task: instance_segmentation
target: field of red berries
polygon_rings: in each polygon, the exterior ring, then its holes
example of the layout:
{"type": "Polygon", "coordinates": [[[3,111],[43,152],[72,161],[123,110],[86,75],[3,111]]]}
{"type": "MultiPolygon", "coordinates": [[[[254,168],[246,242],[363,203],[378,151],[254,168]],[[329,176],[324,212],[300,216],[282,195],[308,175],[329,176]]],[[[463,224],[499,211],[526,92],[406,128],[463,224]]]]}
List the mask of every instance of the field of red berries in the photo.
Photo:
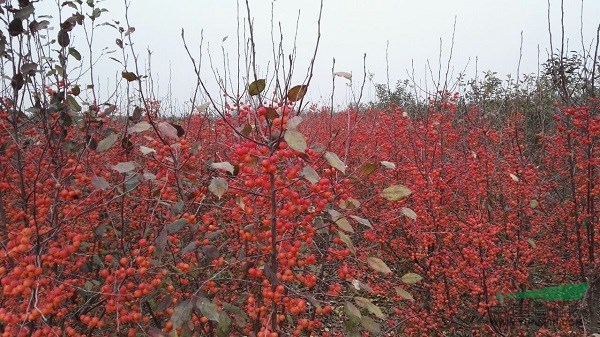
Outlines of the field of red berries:
{"type": "MultiPolygon", "coordinates": [[[[500,117],[487,106],[454,93],[439,91],[417,111],[401,105],[370,105],[339,111],[303,104],[309,85],[290,86],[272,95],[263,78],[249,83],[241,96],[221,104],[204,104],[185,116],[167,117],[160,101],[144,97],[142,87],[146,77],[127,67],[121,74],[128,91],[138,95],[122,104],[97,101],[94,86],[67,72],[83,57],[71,44],[71,37],[104,12],[89,0],[86,16],[82,1],[64,2],[74,12],[49,39],[48,21],[35,21],[29,0],[12,7],[9,2],[5,6],[8,36],[1,35],[1,52],[6,60],[0,114],[0,333],[5,337],[85,336],[258,336],[580,336],[598,311],[587,299],[577,302],[502,301],[497,295],[579,282],[596,283],[600,267],[597,254],[600,188],[600,116],[595,95],[587,96],[583,102],[554,99],[551,106],[538,109],[548,117],[543,130],[531,131],[532,109],[521,103],[500,117]],[[538,321],[516,318],[539,307],[563,314],[538,321]],[[53,46],[52,59],[41,46],[43,41],[53,46]]],[[[119,51],[130,52],[132,27],[116,27],[119,51]]]]}
{"type": "MultiPolygon", "coordinates": [[[[501,128],[492,127],[481,110],[457,111],[457,96],[446,96],[421,117],[407,116],[402,109],[351,111],[332,115],[314,110],[299,116],[291,104],[270,108],[232,107],[238,114],[213,119],[196,115],[184,120],[168,121],[141,109],[128,120],[93,111],[75,115],[43,107],[29,116],[1,113],[1,224],[2,228],[0,320],[3,336],[136,336],[245,335],[270,336],[304,335],[337,336],[360,331],[371,334],[409,335],[468,332],[484,336],[504,327],[494,326],[489,309],[500,305],[496,294],[580,281],[597,271],[593,205],[600,193],[594,174],[600,165],[596,146],[600,133],[600,120],[593,107],[556,108],[555,130],[539,137],[535,148],[526,145],[520,127],[522,116],[515,112],[501,128]]],[[[564,317],[554,331],[568,331],[577,326],[576,317],[564,317]]],[[[526,333],[528,327],[514,324],[510,333],[526,333]]]]}

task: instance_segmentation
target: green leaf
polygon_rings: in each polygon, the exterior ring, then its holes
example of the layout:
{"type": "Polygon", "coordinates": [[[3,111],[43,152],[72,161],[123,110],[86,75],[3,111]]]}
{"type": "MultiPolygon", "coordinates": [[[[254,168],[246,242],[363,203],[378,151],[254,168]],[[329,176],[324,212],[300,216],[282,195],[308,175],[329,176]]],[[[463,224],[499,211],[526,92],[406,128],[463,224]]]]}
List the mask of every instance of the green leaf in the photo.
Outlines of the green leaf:
{"type": "Polygon", "coordinates": [[[173,313],[171,317],[171,322],[173,323],[173,327],[176,329],[186,324],[190,321],[192,313],[193,307],[193,303],[188,300],[182,302],[174,308],[173,313]]]}
{"type": "Polygon", "coordinates": [[[384,261],[376,257],[368,257],[367,260],[368,265],[373,269],[384,274],[388,274],[392,272],[389,267],[388,267],[384,261]]]}
{"type": "Polygon", "coordinates": [[[394,287],[396,294],[404,299],[412,301],[414,301],[414,299],[412,295],[409,292],[402,288],[397,286],[398,287],[394,287]]]}
{"type": "Polygon", "coordinates": [[[133,82],[132,81],[138,80],[138,76],[135,73],[131,72],[123,71],[121,76],[129,82],[133,82]]]}
{"type": "Polygon", "coordinates": [[[366,298],[357,296],[354,299],[357,305],[361,307],[365,308],[372,314],[381,319],[385,319],[386,317],[378,306],[373,303],[372,302],[372,301],[366,298]]]}
{"type": "Polygon", "coordinates": [[[216,305],[208,300],[209,299],[203,299],[198,306],[198,308],[202,314],[212,321],[219,322],[219,313],[216,305]]]}
{"type": "Polygon", "coordinates": [[[120,173],[126,173],[132,171],[136,168],[137,164],[135,162],[131,161],[127,162],[121,162],[115,165],[111,166],[112,169],[120,173]]]}
{"type": "Polygon", "coordinates": [[[167,233],[166,229],[163,229],[156,238],[155,241],[155,248],[156,246],[155,253],[155,258],[160,262],[161,259],[164,254],[167,243],[167,233]]]}
{"type": "Polygon", "coordinates": [[[105,190],[109,188],[110,186],[108,182],[102,177],[94,176],[91,180],[91,184],[97,189],[105,190]]]}
{"type": "Polygon", "coordinates": [[[373,229],[373,227],[368,219],[365,219],[357,216],[351,215],[350,217],[359,223],[372,229],[373,229]]]}
{"type": "Polygon", "coordinates": [[[345,302],[344,307],[344,311],[351,321],[358,322],[360,322],[362,316],[359,309],[353,304],[350,302],[345,302]]]}
{"type": "Polygon", "coordinates": [[[366,330],[375,335],[380,335],[381,333],[381,329],[379,323],[376,322],[371,318],[367,316],[363,316],[360,321],[360,325],[366,330]]]}
{"type": "Polygon", "coordinates": [[[535,199],[532,199],[529,204],[530,208],[534,209],[538,207],[539,206],[539,202],[535,199]]]}
{"type": "Polygon", "coordinates": [[[138,174],[132,174],[127,176],[124,183],[125,188],[125,192],[129,192],[136,188],[139,184],[141,180],[141,176],[138,174]]]}
{"type": "Polygon", "coordinates": [[[342,231],[338,230],[337,232],[338,236],[346,245],[355,256],[356,254],[356,249],[350,237],[342,231]]]}
{"type": "Polygon", "coordinates": [[[307,147],[307,145],[306,141],[304,137],[301,133],[294,129],[290,129],[285,132],[284,138],[287,143],[289,147],[298,152],[304,153],[307,147]]]}
{"type": "Polygon", "coordinates": [[[288,90],[287,97],[287,99],[292,102],[298,101],[302,99],[305,95],[307,92],[308,85],[297,85],[288,90]]]}
{"type": "Polygon", "coordinates": [[[259,79],[249,84],[248,88],[248,92],[250,96],[255,96],[260,94],[266,87],[266,83],[265,79],[259,79]]]}
{"type": "Polygon", "coordinates": [[[402,276],[401,281],[406,284],[414,284],[419,282],[423,279],[422,278],[419,274],[413,273],[406,273],[406,274],[402,276]]]}
{"type": "Polygon", "coordinates": [[[338,227],[346,232],[350,233],[354,233],[354,229],[353,228],[345,217],[342,217],[335,220],[335,222],[338,227]]]}
{"type": "Polygon", "coordinates": [[[288,129],[296,129],[297,127],[302,121],[303,120],[301,116],[295,116],[291,118],[290,117],[286,125],[288,129]]]}
{"type": "Polygon", "coordinates": [[[76,85],[72,87],[71,91],[72,95],[77,96],[81,93],[81,90],[79,86],[77,85],[76,85]]]}
{"type": "Polygon", "coordinates": [[[100,153],[101,152],[107,151],[109,149],[114,145],[118,138],[118,134],[112,133],[97,143],[96,152],[100,153]]]}
{"type": "Polygon", "coordinates": [[[153,127],[152,126],[149,122],[145,121],[142,121],[128,128],[128,134],[137,133],[143,132],[151,129],[153,127]]]}
{"type": "Polygon", "coordinates": [[[336,169],[342,173],[345,173],[345,170],[346,166],[344,162],[340,160],[340,159],[335,153],[331,152],[326,152],[324,156],[327,161],[332,167],[336,169]]]}
{"type": "Polygon", "coordinates": [[[187,223],[187,220],[182,218],[173,222],[167,226],[167,231],[169,234],[173,234],[177,232],[183,228],[187,223]]]}
{"type": "Polygon", "coordinates": [[[403,199],[409,196],[412,192],[412,191],[402,185],[393,185],[383,190],[382,195],[384,198],[390,201],[398,201],[403,199]]]}
{"type": "Polygon", "coordinates": [[[232,323],[231,319],[228,314],[222,311],[219,314],[218,324],[217,329],[217,336],[220,337],[225,337],[229,336],[229,333],[232,323]]]}
{"type": "Polygon", "coordinates": [[[305,166],[300,173],[300,175],[304,177],[306,179],[313,185],[315,185],[320,179],[320,178],[317,172],[310,166],[305,166]]]}
{"type": "Polygon", "coordinates": [[[82,110],[81,106],[80,105],[72,95],[67,95],[66,100],[66,102],[69,108],[73,111],[78,112],[82,110]]]}
{"type": "Polygon", "coordinates": [[[82,57],[80,53],[75,48],[71,47],[69,49],[69,55],[70,55],[78,61],[80,61],[82,57]]]}

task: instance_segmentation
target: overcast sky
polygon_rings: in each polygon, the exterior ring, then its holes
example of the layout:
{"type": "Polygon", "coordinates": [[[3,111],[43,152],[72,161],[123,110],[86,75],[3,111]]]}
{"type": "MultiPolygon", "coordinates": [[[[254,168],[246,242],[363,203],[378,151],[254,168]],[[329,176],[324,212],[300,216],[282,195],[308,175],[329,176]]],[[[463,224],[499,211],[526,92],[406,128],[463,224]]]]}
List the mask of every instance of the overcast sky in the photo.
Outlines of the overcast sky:
{"type": "MultiPolygon", "coordinates": [[[[363,54],[367,53],[366,62],[367,72],[373,74],[373,83],[386,83],[386,47],[388,43],[389,75],[392,84],[399,79],[406,79],[414,64],[416,79],[423,82],[426,74],[425,69],[428,59],[437,75],[440,40],[444,73],[450,50],[454,22],[456,17],[456,29],[451,67],[456,75],[466,67],[469,77],[474,76],[476,60],[480,76],[483,70],[496,71],[503,78],[508,74],[515,74],[518,66],[521,32],[524,38],[520,73],[536,73],[538,69],[538,47],[542,62],[547,59],[549,44],[547,12],[547,0],[420,0],[325,0],[321,25],[322,36],[309,95],[312,101],[328,104],[331,93],[331,76],[332,58],[336,60],[335,70],[353,73],[355,86],[359,86],[363,71],[363,54]]],[[[137,49],[144,60],[147,47],[152,51],[152,72],[161,97],[166,94],[169,77],[174,95],[180,102],[190,98],[194,85],[194,77],[180,37],[181,29],[185,29],[188,43],[197,51],[200,40],[200,32],[204,31],[204,47],[203,71],[209,84],[214,82],[208,67],[207,53],[211,54],[215,67],[222,70],[221,47],[229,54],[233,68],[236,54],[237,2],[233,0],[131,0],[129,21],[137,30],[132,34],[137,49]]],[[[270,59],[272,67],[271,24],[271,8],[273,4],[275,23],[281,22],[283,29],[285,54],[291,53],[295,26],[299,14],[299,26],[297,44],[298,52],[295,83],[301,83],[315,46],[319,5],[318,0],[249,0],[255,27],[255,37],[260,69],[264,73],[270,59]]],[[[596,29],[600,21],[600,0],[585,0],[582,13],[582,0],[564,0],[565,16],[565,31],[571,50],[580,50],[582,46],[580,31],[582,18],[584,42],[587,46],[595,42],[596,29]]],[[[124,0],[107,0],[100,4],[110,10],[100,18],[124,21],[124,0]]],[[[560,43],[560,0],[551,0],[551,20],[555,49],[560,43]]],[[[109,74],[121,69],[118,64],[106,58],[98,64],[101,81],[107,86],[115,77],[109,74]]],[[[116,33],[105,26],[96,35],[97,51],[108,45],[113,50],[116,33]]],[[[336,81],[336,103],[343,104],[352,101],[345,79],[338,77],[336,81]]],[[[374,98],[374,89],[368,82],[365,90],[366,100],[374,98]]],[[[246,19],[245,1],[240,1],[241,18],[246,19]]]]}

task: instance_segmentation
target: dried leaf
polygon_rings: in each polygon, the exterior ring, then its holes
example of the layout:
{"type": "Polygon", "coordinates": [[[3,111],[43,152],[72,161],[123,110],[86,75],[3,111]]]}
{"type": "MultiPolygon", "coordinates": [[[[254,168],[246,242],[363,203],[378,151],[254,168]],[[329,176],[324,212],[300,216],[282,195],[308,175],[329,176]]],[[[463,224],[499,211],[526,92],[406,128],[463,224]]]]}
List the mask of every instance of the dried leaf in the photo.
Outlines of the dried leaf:
{"type": "Polygon", "coordinates": [[[135,162],[131,161],[127,162],[121,162],[115,165],[111,166],[112,169],[120,173],[126,173],[134,170],[136,167],[137,166],[135,162]]]}
{"type": "Polygon", "coordinates": [[[140,121],[142,122],[137,123],[129,128],[128,131],[129,134],[143,132],[151,129],[153,127],[152,126],[149,122],[145,121],[140,121]]]}
{"type": "Polygon", "coordinates": [[[289,147],[298,152],[305,152],[307,145],[306,141],[304,137],[301,133],[294,129],[288,129],[285,133],[284,138],[287,143],[289,147]]]}
{"type": "Polygon", "coordinates": [[[354,297],[355,302],[357,305],[366,309],[372,314],[381,319],[385,319],[386,317],[378,306],[373,303],[372,302],[372,301],[366,298],[357,296],[358,297],[354,297]]]}
{"type": "Polygon", "coordinates": [[[69,34],[66,30],[62,29],[61,29],[58,34],[57,39],[58,44],[62,47],[67,47],[70,43],[70,39],[69,34]]]}
{"type": "Polygon", "coordinates": [[[377,169],[377,165],[374,163],[364,163],[360,168],[360,172],[365,175],[368,175],[372,173],[377,169]]]}
{"type": "Polygon", "coordinates": [[[185,135],[185,130],[180,125],[172,123],[169,122],[169,124],[175,128],[177,132],[177,137],[181,138],[182,137],[185,135]]]}
{"type": "Polygon", "coordinates": [[[301,116],[295,116],[291,118],[290,117],[286,125],[288,129],[296,129],[297,127],[302,121],[303,120],[301,116]]]}
{"type": "Polygon", "coordinates": [[[404,299],[412,301],[414,301],[414,299],[412,295],[409,292],[402,288],[397,286],[397,287],[394,288],[396,292],[396,294],[404,299]]]}
{"type": "Polygon", "coordinates": [[[183,228],[187,223],[187,220],[182,218],[180,219],[179,219],[166,226],[166,231],[167,229],[168,234],[173,234],[177,232],[183,228]]]}
{"type": "Polygon", "coordinates": [[[173,323],[173,327],[176,329],[188,323],[191,319],[192,312],[193,308],[193,304],[190,300],[186,300],[177,305],[173,310],[173,313],[171,317],[171,322],[173,323]]]}
{"type": "Polygon", "coordinates": [[[352,74],[348,72],[335,72],[334,75],[345,78],[351,81],[352,81],[352,74]]]}
{"type": "Polygon", "coordinates": [[[178,132],[177,130],[174,126],[167,122],[160,122],[157,126],[157,128],[162,136],[174,139],[178,139],[178,132]]]}
{"type": "Polygon", "coordinates": [[[324,156],[327,161],[332,167],[336,169],[342,173],[346,173],[345,172],[346,165],[339,158],[335,153],[331,152],[326,152],[324,156]]]}
{"type": "Polygon", "coordinates": [[[212,162],[211,167],[215,169],[222,170],[226,171],[232,174],[234,174],[235,170],[235,167],[231,164],[228,162],[216,162],[218,163],[213,163],[212,162]]]}
{"type": "Polygon", "coordinates": [[[378,258],[374,257],[368,257],[367,260],[368,265],[373,269],[384,274],[388,274],[392,272],[388,266],[386,265],[384,261],[378,258]]]}
{"type": "Polygon", "coordinates": [[[279,117],[277,110],[271,107],[267,107],[266,109],[265,116],[266,119],[271,121],[279,117]]]}
{"type": "Polygon", "coordinates": [[[287,97],[287,99],[292,102],[298,101],[302,99],[305,95],[307,92],[308,85],[297,85],[288,90],[287,97]]]}
{"type": "Polygon", "coordinates": [[[131,82],[137,80],[138,80],[138,76],[135,73],[131,72],[123,71],[122,73],[122,77],[129,82],[131,82]]]}
{"type": "Polygon", "coordinates": [[[200,105],[196,106],[196,110],[200,113],[202,113],[206,112],[211,103],[209,102],[207,102],[200,105]]]}
{"type": "Polygon", "coordinates": [[[411,209],[406,207],[402,207],[401,210],[402,213],[407,217],[413,220],[416,220],[417,218],[417,214],[411,209]]]}
{"type": "Polygon", "coordinates": [[[265,79],[259,79],[249,84],[248,88],[248,92],[250,96],[255,96],[260,94],[266,87],[266,83],[265,79]]]}
{"type": "Polygon", "coordinates": [[[216,177],[212,179],[210,184],[209,185],[209,191],[211,192],[215,195],[220,199],[228,189],[228,184],[226,180],[225,179],[216,177]]]}
{"type": "Polygon", "coordinates": [[[9,35],[12,36],[17,36],[24,32],[23,21],[19,18],[15,18],[9,23],[8,27],[9,35]]]}
{"type": "Polygon", "coordinates": [[[145,146],[140,146],[139,148],[140,152],[144,155],[146,155],[150,153],[156,153],[156,150],[153,149],[145,146]]]}
{"type": "Polygon", "coordinates": [[[372,229],[373,229],[373,227],[368,219],[365,219],[357,216],[351,215],[350,217],[359,223],[372,229]]]}
{"type": "Polygon", "coordinates": [[[82,107],[72,95],[67,95],[66,100],[67,106],[73,111],[78,112],[82,110],[82,107]]]}
{"type": "Polygon", "coordinates": [[[102,113],[104,116],[108,116],[109,115],[115,111],[117,107],[117,106],[112,104],[108,106],[102,113]]]}
{"type": "Polygon", "coordinates": [[[354,255],[356,254],[356,249],[350,237],[343,232],[339,230],[337,231],[339,239],[342,240],[354,255]]]}
{"type": "Polygon", "coordinates": [[[21,72],[24,74],[31,75],[35,74],[36,71],[38,67],[38,64],[34,62],[29,62],[22,65],[21,66],[21,72]]]}
{"type": "Polygon", "coordinates": [[[409,189],[402,185],[393,185],[383,190],[382,195],[384,198],[390,201],[398,201],[403,199],[407,197],[412,193],[409,189]]]}
{"type": "Polygon", "coordinates": [[[351,320],[360,321],[360,320],[362,316],[359,309],[353,304],[349,302],[345,302],[344,307],[344,312],[348,315],[351,320]]]}
{"type": "Polygon", "coordinates": [[[392,169],[392,170],[396,168],[396,166],[393,162],[385,161],[381,161],[380,164],[386,168],[388,169],[392,169]]]}
{"type": "Polygon", "coordinates": [[[96,152],[102,152],[106,151],[112,147],[118,139],[118,135],[114,133],[111,133],[110,135],[98,142],[97,146],[96,147],[96,152]]]}
{"type": "Polygon", "coordinates": [[[530,208],[534,209],[538,207],[539,206],[539,202],[535,199],[532,199],[529,204],[530,208]]]}
{"type": "Polygon", "coordinates": [[[419,274],[413,273],[406,273],[406,274],[402,276],[401,281],[406,284],[414,284],[419,282],[423,279],[422,278],[419,274]]]}
{"type": "Polygon", "coordinates": [[[351,226],[349,222],[345,217],[342,217],[335,220],[335,222],[338,227],[346,232],[350,233],[354,233],[353,227],[351,226]]]}
{"type": "Polygon", "coordinates": [[[380,324],[374,321],[371,317],[366,316],[362,316],[360,322],[361,326],[366,330],[375,335],[380,335],[381,331],[380,324]]]}
{"type": "Polygon", "coordinates": [[[317,183],[320,179],[320,178],[317,172],[310,166],[305,166],[300,173],[301,177],[302,176],[309,181],[313,185],[317,183]]]}
{"type": "Polygon", "coordinates": [[[91,182],[92,186],[96,188],[96,189],[105,190],[109,188],[110,186],[108,182],[102,177],[94,176],[91,180],[91,182]]]}

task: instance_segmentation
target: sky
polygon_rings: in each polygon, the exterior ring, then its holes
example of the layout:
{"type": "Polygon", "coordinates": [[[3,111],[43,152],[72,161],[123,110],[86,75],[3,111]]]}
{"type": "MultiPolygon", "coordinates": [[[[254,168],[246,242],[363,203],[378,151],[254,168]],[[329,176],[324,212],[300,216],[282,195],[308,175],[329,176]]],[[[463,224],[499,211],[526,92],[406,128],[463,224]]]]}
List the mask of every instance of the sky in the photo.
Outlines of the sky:
{"type": "MultiPolygon", "coordinates": [[[[519,67],[520,74],[537,73],[539,63],[547,60],[549,51],[548,2],[541,0],[368,0],[324,0],[321,24],[321,38],[308,97],[312,102],[328,105],[332,91],[332,61],[335,57],[335,71],[353,73],[352,91],[346,78],[335,78],[335,104],[340,107],[355,100],[352,92],[358,93],[363,77],[363,56],[366,52],[366,72],[372,75],[365,85],[363,102],[375,99],[373,83],[393,83],[412,77],[422,86],[433,86],[427,67],[429,63],[436,78],[440,64],[443,79],[449,59],[455,25],[450,72],[455,77],[464,70],[470,79],[488,70],[495,71],[503,79],[510,74],[514,77],[519,67]]],[[[183,104],[192,97],[195,81],[192,65],[185,52],[181,38],[181,29],[185,30],[188,44],[197,59],[202,35],[203,40],[201,73],[212,93],[218,92],[210,67],[209,54],[215,69],[223,73],[223,51],[227,54],[233,72],[237,55],[238,8],[241,23],[247,26],[245,1],[223,0],[130,0],[129,23],[137,29],[132,35],[141,63],[147,59],[147,50],[152,50],[151,68],[157,97],[168,101],[167,93],[171,92],[169,104],[183,104]]],[[[315,47],[319,6],[319,0],[249,0],[254,29],[259,77],[273,71],[271,24],[282,26],[284,54],[292,53],[297,20],[297,58],[293,83],[301,84],[315,47]]],[[[595,45],[596,30],[600,22],[600,0],[564,0],[565,36],[570,50],[582,50],[582,42],[588,48],[595,45]]],[[[109,88],[122,67],[107,56],[96,63],[97,80],[109,88]]],[[[125,0],[106,0],[97,5],[107,9],[98,22],[115,19],[125,24],[125,0]]],[[[94,41],[95,51],[104,48],[115,49],[116,32],[107,26],[97,28],[94,41]]],[[[560,44],[561,3],[557,0],[550,0],[551,29],[556,49],[560,44]]],[[[44,12],[56,11],[56,2],[44,0],[51,9],[42,8],[44,12]]],[[[83,39],[75,37],[74,46],[82,45],[83,39]]],[[[63,15],[73,11],[65,7],[63,15]]]]}

